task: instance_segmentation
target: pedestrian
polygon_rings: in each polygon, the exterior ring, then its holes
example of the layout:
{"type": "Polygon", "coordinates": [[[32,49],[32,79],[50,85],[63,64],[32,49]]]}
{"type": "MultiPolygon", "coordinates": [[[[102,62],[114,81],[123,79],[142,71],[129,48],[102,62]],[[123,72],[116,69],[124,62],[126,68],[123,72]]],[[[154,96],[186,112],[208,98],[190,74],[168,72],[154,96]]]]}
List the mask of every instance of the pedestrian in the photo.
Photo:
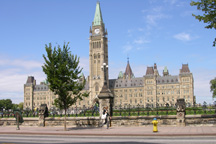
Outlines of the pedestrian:
{"type": "Polygon", "coordinates": [[[101,127],[105,124],[106,124],[107,113],[106,106],[105,108],[104,106],[103,111],[101,118],[102,120],[101,127]],[[104,121],[105,119],[105,123],[104,121]]]}
{"type": "Polygon", "coordinates": [[[106,107],[105,110],[104,109],[106,116],[104,125],[105,124],[107,124],[107,129],[109,129],[109,125],[110,121],[109,118],[110,120],[110,116],[108,112],[108,107],[106,107]]]}
{"type": "Polygon", "coordinates": [[[92,105],[93,110],[92,115],[93,117],[94,113],[100,112],[99,111],[99,103],[97,102],[96,101],[93,107],[92,105]]]}

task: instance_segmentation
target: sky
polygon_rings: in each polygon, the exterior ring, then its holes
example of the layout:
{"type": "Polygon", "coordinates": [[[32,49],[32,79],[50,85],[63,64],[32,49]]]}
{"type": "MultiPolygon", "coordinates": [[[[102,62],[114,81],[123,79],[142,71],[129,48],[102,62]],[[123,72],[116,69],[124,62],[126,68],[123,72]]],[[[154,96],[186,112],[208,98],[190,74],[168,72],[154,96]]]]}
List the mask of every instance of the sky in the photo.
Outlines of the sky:
{"type": "MultiPolygon", "coordinates": [[[[166,65],[171,75],[178,75],[183,64],[188,64],[194,78],[194,94],[198,103],[203,103],[205,100],[208,104],[213,102],[212,95],[209,82],[216,77],[216,48],[212,46],[215,35],[215,30],[203,28],[207,25],[195,19],[192,14],[202,14],[202,12],[197,10],[196,6],[190,6],[190,0],[100,0],[100,4],[102,13],[103,20],[108,31],[109,73],[109,79],[117,78],[119,71],[125,71],[127,63],[127,57],[129,57],[130,64],[136,78],[145,76],[147,66],[153,66],[156,62],[160,76],[166,65]]],[[[34,76],[38,84],[46,79],[46,75],[42,72],[42,66],[44,63],[43,54],[46,54],[45,45],[50,43],[54,46],[60,45],[61,47],[66,42],[70,42],[71,53],[80,56],[80,66],[83,67],[83,72],[85,76],[89,76],[89,30],[94,17],[97,0],[6,0],[0,0],[0,99],[10,99],[15,103],[24,102],[24,86],[28,76],[34,76]]]]}

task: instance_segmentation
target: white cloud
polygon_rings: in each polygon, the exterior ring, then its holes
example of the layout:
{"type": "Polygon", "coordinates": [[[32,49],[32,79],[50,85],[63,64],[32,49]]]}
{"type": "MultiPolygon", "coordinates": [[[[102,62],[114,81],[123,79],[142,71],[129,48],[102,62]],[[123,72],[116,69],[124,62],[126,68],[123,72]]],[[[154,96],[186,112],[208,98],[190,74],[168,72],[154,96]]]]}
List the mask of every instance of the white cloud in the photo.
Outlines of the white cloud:
{"type": "Polygon", "coordinates": [[[145,30],[142,28],[138,28],[139,33],[140,32],[143,32],[145,30]]]}
{"type": "Polygon", "coordinates": [[[156,6],[158,7],[154,7],[148,10],[142,10],[142,13],[146,14],[145,15],[144,17],[146,20],[147,25],[152,26],[158,26],[158,21],[162,19],[165,19],[170,18],[170,15],[168,15],[164,13],[163,12],[163,7],[161,6],[156,6]]]}
{"type": "Polygon", "coordinates": [[[194,91],[197,101],[197,103],[201,103],[202,104],[205,100],[208,103],[212,103],[212,93],[210,91],[210,80],[214,79],[215,77],[216,70],[205,70],[201,69],[203,70],[198,69],[200,70],[195,70],[195,72],[192,72],[194,77],[194,91]]]}
{"type": "Polygon", "coordinates": [[[79,64],[82,69],[83,67],[83,71],[82,72],[84,73],[85,77],[89,75],[89,58],[85,57],[80,57],[80,63],[79,64]]]}
{"type": "Polygon", "coordinates": [[[164,3],[168,3],[172,5],[176,4],[178,0],[164,0],[164,3]]]}
{"type": "Polygon", "coordinates": [[[151,42],[142,37],[139,38],[134,40],[133,43],[137,44],[141,44],[147,43],[151,42]]]}
{"type": "Polygon", "coordinates": [[[192,36],[191,38],[190,34],[183,32],[178,34],[177,34],[173,36],[174,38],[182,41],[188,41],[192,40],[192,36]]]}
{"type": "Polygon", "coordinates": [[[14,93],[0,93],[0,99],[11,99],[12,101],[12,103],[16,103],[17,104],[24,101],[24,99],[23,92],[20,93],[18,92],[14,93]]]}
{"type": "Polygon", "coordinates": [[[152,26],[157,26],[157,21],[161,19],[167,18],[170,16],[161,13],[159,14],[150,14],[146,16],[146,20],[147,24],[154,25],[152,26]]]}
{"type": "Polygon", "coordinates": [[[40,68],[41,68],[42,64],[42,62],[36,61],[23,60],[19,59],[13,60],[4,59],[0,59],[0,65],[3,66],[10,66],[21,67],[25,69],[40,68]]]}
{"type": "Polygon", "coordinates": [[[180,14],[180,16],[184,17],[189,16],[191,17],[192,15],[193,14],[197,12],[193,10],[189,11],[185,11],[180,14]]]}
{"type": "Polygon", "coordinates": [[[127,43],[127,44],[123,46],[123,52],[126,53],[133,49],[133,46],[129,43],[127,43]]]}
{"type": "Polygon", "coordinates": [[[23,95],[24,91],[23,88],[28,76],[34,76],[36,80],[40,82],[44,80],[46,76],[45,75],[42,70],[42,62],[38,61],[32,61],[20,59],[10,60],[12,59],[0,59],[0,67],[1,65],[0,74],[0,98],[3,99],[7,99],[7,98],[11,99],[13,103],[18,103],[23,101],[23,95]]]}

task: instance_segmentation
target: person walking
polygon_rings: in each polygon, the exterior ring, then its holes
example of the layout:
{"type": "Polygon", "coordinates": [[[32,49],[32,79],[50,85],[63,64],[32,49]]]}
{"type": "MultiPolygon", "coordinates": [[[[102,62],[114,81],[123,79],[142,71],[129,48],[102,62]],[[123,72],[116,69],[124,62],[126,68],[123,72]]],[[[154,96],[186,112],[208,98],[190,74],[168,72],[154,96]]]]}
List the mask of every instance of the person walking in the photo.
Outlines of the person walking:
{"type": "Polygon", "coordinates": [[[93,107],[93,110],[92,115],[93,117],[94,113],[100,112],[99,111],[99,103],[97,102],[96,101],[93,107]]]}
{"type": "Polygon", "coordinates": [[[106,107],[104,111],[106,115],[105,122],[104,124],[107,124],[107,129],[109,129],[109,125],[110,121],[109,122],[110,116],[108,112],[108,107],[106,107]]]}
{"type": "Polygon", "coordinates": [[[107,129],[109,129],[110,120],[109,122],[110,116],[108,112],[108,107],[104,107],[103,110],[102,118],[102,122],[101,127],[105,124],[107,124],[107,129]],[[104,124],[103,121],[103,120],[105,120],[104,124]]]}

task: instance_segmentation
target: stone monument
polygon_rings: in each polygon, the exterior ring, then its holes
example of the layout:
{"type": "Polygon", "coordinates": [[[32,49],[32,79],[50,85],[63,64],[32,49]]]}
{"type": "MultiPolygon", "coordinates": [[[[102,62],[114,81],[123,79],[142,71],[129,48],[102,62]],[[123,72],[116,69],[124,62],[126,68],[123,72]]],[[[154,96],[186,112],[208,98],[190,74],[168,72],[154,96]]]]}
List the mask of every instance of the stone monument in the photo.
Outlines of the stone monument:
{"type": "Polygon", "coordinates": [[[45,127],[45,118],[48,117],[48,111],[47,104],[41,104],[40,108],[39,109],[39,122],[38,126],[41,127],[45,127]]]}
{"type": "Polygon", "coordinates": [[[113,95],[110,90],[107,83],[108,79],[107,80],[108,64],[107,66],[105,62],[103,66],[101,66],[102,71],[103,69],[104,75],[104,81],[102,89],[99,94],[98,96],[99,100],[99,105],[100,109],[99,107],[100,113],[100,118],[102,117],[103,111],[105,107],[107,109],[110,116],[112,116],[113,100],[113,95]]]}
{"type": "Polygon", "coordinates": [[[177,113],[177,125],[180,126],[185,126],[185,108],[186,104],[185,106],[185,100],[183,99],[177,99],[176,107],[177,113]]]}

